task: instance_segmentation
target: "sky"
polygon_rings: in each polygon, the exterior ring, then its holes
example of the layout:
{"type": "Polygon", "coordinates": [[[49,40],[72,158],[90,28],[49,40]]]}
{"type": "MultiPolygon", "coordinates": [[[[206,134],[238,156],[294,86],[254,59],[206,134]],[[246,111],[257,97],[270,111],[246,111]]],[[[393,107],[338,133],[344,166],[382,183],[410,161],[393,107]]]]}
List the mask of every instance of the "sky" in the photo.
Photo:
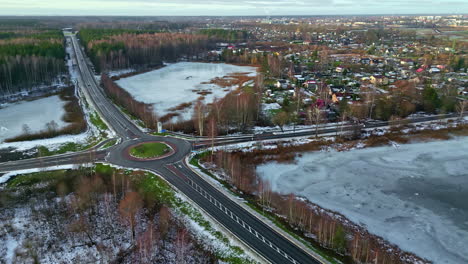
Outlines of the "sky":
{"type": "Polygon", "coordinates": [[[468,13],[468,1],[464,0],[132,0],[9,0],[0,0],[0,15],[62,15],[66,16],[83,15],[154,16],[193,16],[212,15],[217,16],[234,15],[238,16],[247,15],[337,15],[370,14],[455,14],[468,13]]]}

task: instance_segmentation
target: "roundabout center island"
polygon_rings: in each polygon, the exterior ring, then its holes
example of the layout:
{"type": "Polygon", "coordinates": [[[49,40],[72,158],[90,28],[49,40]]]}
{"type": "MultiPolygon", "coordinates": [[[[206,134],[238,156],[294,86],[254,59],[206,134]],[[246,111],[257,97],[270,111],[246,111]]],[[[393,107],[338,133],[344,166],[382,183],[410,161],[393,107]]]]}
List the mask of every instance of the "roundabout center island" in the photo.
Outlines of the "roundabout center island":
{"type": "Polygon", "coordinates": [[[130,157],[135,160],[147,161],[152,160],[156,160],[164,158],[169,156],[175,153],[174,148],[164,142],[154,141],[152,142],[146,142],[131,146],[127,148],[127,152],[130,157]]]}

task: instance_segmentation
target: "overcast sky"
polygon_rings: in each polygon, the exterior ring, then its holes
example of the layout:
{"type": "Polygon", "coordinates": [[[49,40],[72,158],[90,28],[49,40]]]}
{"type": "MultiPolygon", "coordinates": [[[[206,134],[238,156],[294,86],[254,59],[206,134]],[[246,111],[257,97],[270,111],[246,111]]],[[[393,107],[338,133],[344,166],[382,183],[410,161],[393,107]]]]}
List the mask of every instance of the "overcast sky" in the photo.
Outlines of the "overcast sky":
{"type": "Polygon", "coordinates": [[[176,15],[192,16],[197,15],[309,15],[354,14],[393,14],[458,13],[468,13],[468,1],[464,0],[133,0],[9,0],[0,0],[0,15],[123,15],[134,16],[143,15],[147,16],[176,15]]]}

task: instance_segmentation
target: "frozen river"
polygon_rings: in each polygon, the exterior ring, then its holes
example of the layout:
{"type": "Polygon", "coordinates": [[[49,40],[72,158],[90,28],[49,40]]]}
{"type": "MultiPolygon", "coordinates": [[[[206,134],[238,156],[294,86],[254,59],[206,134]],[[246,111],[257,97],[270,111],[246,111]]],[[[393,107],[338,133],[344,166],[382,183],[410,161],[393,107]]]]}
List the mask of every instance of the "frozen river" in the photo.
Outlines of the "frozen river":
{"type": "MultiPolygon", "coordinates": [[[[217,77],[222,77],[236,73],[245,73],[250,76],[255,76],[256,72],[256,67],[238,66],[229,64],[217,63],[179,62],[181,63],[171,64],[160,69],[130,77],[120,79],[117,83],[123,88],[132,94],[136,100],[146,103],[154,105],[155,112],[158,116],[162,116],[173,111],[168,110],[183,103],[188,103],[196,101],[201,96],[192,90],[205,91],[211,93],[205,96],[205,103],[209,103],[213,102],[214,98],[222,98],[231,90],[228,88],[223,88],[215,84],[204,83],[209,81],[217,77]]],[[[179,114],[186,120],[192,118],[192,110],[190,108],[179,114]]]]}
{"type": "Polygon", "coordinates": [[[402,145],[398,148],[392,147],[369,148],[344,152],[321,152],[309,153],[297,158],[295,164],[279,164],[274,162],[259,166],[256,172],[264,179],[270,181],[273,190],[284,194],[293,193],[307,198],[311,201],[325,208],[342,213],[355,223],[365,226],[370,232],[382,237],[406,251],[412,252],[435,263],[468,263],[468,137],[451,140],[402,145]]]}
{"type": "Polygon", "coordinates": [[[46,129],[46,123],[54,121],[58,124],[58,128],[61,128],[67,124],[61,120],[66,111],[62,107],[64,106],[65,102],[60,99],[59,96],[52,96],[32,101],[25,101],[10,105],[4,108],[0,109],[0,144],[6,139],[23,134],[23,125],[27,125],[33,133],[46,129]]]}

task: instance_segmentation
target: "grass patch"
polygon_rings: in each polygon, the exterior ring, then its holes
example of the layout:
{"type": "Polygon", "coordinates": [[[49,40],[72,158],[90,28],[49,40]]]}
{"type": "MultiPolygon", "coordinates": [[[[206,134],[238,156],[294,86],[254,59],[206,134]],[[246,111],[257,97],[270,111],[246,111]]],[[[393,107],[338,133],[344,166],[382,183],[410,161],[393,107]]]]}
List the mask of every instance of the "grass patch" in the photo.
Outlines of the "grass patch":
{"type": "Polygon", "coordinates": [[[156,132],[152,132],[151,134],[157,136],[169,136],[169,133],[165,132],[160,133],[156,132]]]}
{"type": "Polygon", "coordinates": [[[114,146],[118,141],[118,139],[115,139],[111,140],[102,146],[102,149],[104,149],[114,146]]]}
{"type": "Polygon", "coordinates": [[[51,155],[63,154],[69,152],[76,152],[86,150],[98,144],[101,140],[101,138],[97,138],[93,137],[85,144],[80,144],[73,142],[69,142],[62,145],[57,149],[53,150],[51,150],[44,146],[38,146],[37,149],[38,150],[37,155],[38,157],[53,156],[51,155]]]}
{"type": "Polygon", "coordinates": [[[138,124],[136,125],[138,125],[143,128],[148,128],[146,124],[140,119],[137,117],[133,115],[125,108],[116,103],[115,103],[114,99],[113,101],[118,108],[126,115],[132,120],[138,124]]]}
{"type": "Polygon", "coordinates": [[[90,115],[90,119],[91,123],[97,127],[100,130],[105,131],[103,130],[108,130],[108,127],[101,118],[96,112],[95,112],[90,115]]]}
{"type": "Polygon", "coordinates": [[[135,157],[140,158],[153,158],[161,156],[169,152],[171,148],[167,145],[163,143],[155,142],[150,142],[152,143],[147,143],[141,144],[130,149],[130,154],[135,157]]]}
{"type": "Polygon", "coordinates": [[[96,173],[104,175],[112,175],[112,174],[114,170],[110,165],[106,165],[101,163],[97,163],[94,169],[96,173]]]}
{"type": "Polygon", "coordinates": [[[32,186],[41,182],[46,182],[55,181],[59,178],[63,178],[66,174],[66,170],[58,170],[56,171],[41,172],[26,174],[19,175],[15,177],[14,177],[7,182],[6,185],[7,188],[12,188],[28,186],[32,186]]]}

